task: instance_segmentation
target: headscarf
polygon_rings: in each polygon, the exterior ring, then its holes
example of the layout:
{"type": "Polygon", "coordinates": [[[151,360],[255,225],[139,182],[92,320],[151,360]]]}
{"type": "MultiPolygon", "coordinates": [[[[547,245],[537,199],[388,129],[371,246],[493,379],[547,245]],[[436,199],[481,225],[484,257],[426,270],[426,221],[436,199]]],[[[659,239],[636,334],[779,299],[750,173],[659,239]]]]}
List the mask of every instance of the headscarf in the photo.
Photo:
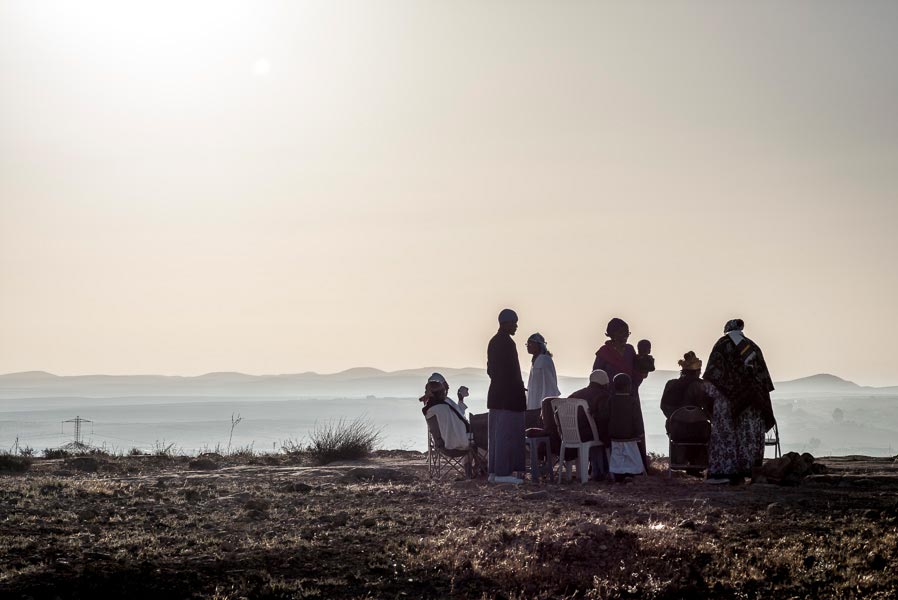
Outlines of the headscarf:
{"type": "Polygon", "coordinates": [[[609,379],[607,373],[601,369],[597,369],[592,371],[589,378],[590,383],[595,383],[606,387],[609,383],[609,379]]]}
{"type": "Polygon", "coordinates": [[[508,322],[517,322],[518,318],[517,314],[512,309],[506,308],[499,313],[498,320],[500,324],[508,322]]]}
{"type": "Polygon", "coordinates": [[[724,330],[724,334],[730,333],[732,331],[742,331],[744,328],[744,321],[741,319],[732,319],[725,324],[724,330]]]}
{"type": "Polygon", "coordinates": [[[702,365],[702,361],[697,357],[693,351],[685,352],[683,359],[679,360],[678,363],[682,370],[694,371],[701,370],[702,365]]]}
{"type": "Polygon", "coordinates": [[[615,394],[631,395],[632,381],[630,376],[625,373],[618,373],[613,380],[613,385],[615,394]]]}
{"type": "Polygon", "coordinates": [[[544,354],[548,353],[547,345],[545,339],[539,332],[533,334],[529,337],[527,341],[536,343],[540,348],[540,354],[544,354]]]}
{"type": "Polygon", "coordinates": [[[619,318],[612,318],[608,323],[605,336],[610,337],[619,332],[629,332],[629,327],[627,323],[623,320],[619,318]]]}
{"type": "Polygon", "coordinates": [[[428,379],[428,382],[436,382],[440,383],[448,388],[448,384],[446,380],[443,375],[437,372],[433,372],[428,379]]]}

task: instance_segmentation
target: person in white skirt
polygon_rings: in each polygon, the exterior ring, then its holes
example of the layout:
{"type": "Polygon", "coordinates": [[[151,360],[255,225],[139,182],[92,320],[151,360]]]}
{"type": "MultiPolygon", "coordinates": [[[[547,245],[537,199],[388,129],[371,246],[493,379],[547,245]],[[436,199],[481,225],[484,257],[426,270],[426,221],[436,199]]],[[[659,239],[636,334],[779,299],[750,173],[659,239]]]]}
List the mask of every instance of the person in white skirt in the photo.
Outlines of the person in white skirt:
{"type": "Polygon", "coordinates": [[[609,471],[616,481],[623,481],[630,476],[646,473],[638,443],[644,434],[644,429],[639,400],[632,393],[632,380],[627,374],[620,373],[615,376],[612,383],[613,393],[608,403],[608,423],[611,445],[609,464],[609,471]]]}

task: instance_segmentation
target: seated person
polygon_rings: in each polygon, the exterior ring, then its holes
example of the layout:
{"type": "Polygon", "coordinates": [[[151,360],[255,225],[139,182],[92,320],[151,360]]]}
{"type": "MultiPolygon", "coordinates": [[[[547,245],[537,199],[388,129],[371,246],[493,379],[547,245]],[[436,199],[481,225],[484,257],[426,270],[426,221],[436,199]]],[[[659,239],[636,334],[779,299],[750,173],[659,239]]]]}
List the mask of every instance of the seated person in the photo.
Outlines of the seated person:
{"type": "MultiPolygon", "coordinates": [[[[447,397],[448,386],[442,376],[435,377],[433,374],[425,386],[425,393],[419,400],[425,404],[422,410],[426,419],[435,419],[445,449],[451,451],[474,451],[475,467],[485,457],[483,450],[476,447],[469,421],[463,416],[463,412],[453,400],[447,397]]],[[[463,462],[470,475],[472,454],[467,454],[463,462]]]]}
{"type": "MultiPolygon", "coordinates": [[[[681,373],[679,378],[668,381],[663,392],[660,407],[667,420],[665,425],[668,436],[673,443],[671,447],[671,462],[679,464],[707,465],[708,457],[707,446],[694,446],[686,445],[677,447],[675,443],[688,444],[708,444],[710,437],[710,419],[713,407],[713,400],[707,392],[706,384],[700,377],[702,362],[693,352],[689,350],[679,362],[681,373]],[[688,406],[698,407],[701,411],[684,412],[678,413],[676,420],[671,418],[677,410],[688,406]]],[[[687,469],[690,474],[700,475],[703,468],[687,469]]]]}
{"type": "Polygon", "coordinates": [[[678,427],[680,425],[670,423],[670,417],[676,410],[685,406],[696,406],[702,409],[709,420],[712,413],[713,402],[710,396],[706,393],[706,386],[700,376],[702,361],[696,357],[694,352],[688,351],[678,363],[681,368],[681,373],[679,378],[668,381],[662,395],[660,407],[668,421],[666,426],[668,435],[676,441],[690,441],[707,442],[707,437],[694,439],[695,435],[687,429],[672,431],[671,426],[678,427]]]}
{"type": "Polygon", "coordinates": [[[470,426],[468,422],[452,400],[447,398],[445,380],[435,379],[432,375],[425,387],[425,393],[419,400],[424,403],[422,410],[426,418],[436,418],[444,446],[447,450],[468,450],[473,443],[470,434],[470,426]]]}
{"type": "Polygon", "coordinates": [[[468,407],[464,402],[464,398],[468,397],[469,391],[466,386],[460,386],[457,391],[458,402],[456,402],[449,397],[450,386],[444,376],[437,372],[435,372],[428,378],[428,382],[433,381],[441,383],[445,387],[446,402],[458,410],[459,413],[464,417],[468,407]]]}
{"type": "Polygon", "coordinates": [[[651,354],[651,350],[652,346],[649,340],[643,339],[638,342],[637,347],[637,353],[634,359],[634,370],[642,375],[643,378],[647,377],[649,373],[655,371],[655,362],[654,358],[651,354]]]}
{"type": "MultiPolygon", "coordinates": [[[[608,427],[606,406],[609,398],[609,392],[608,388],[609,380],[607,373],[603,370],[597,369],[590,374],[588,386],[572,393],[569,397],[582,399],[588,402],[591,414],[596,424],[600,439],[605,445],[610,444],[610,438],[608,434],[608,427]]],[[[585,419],[578,419],[578,424],[581,440],[586,441],[592,440],[592,431],[585,419]]]]}
{"type": "MultiPolygon", "coordinates": [[[[607,374],[601,370],[596,370],[591,373],[588,385],[573,393],[568,397],[586,400],[589,405],[591,415],[596,422],[600,437],[602,439],[602,429],[596,417],[600,408],[607,401],[608,395],[607,387],[608,381],[607,374]]],[[[544,398],[541,404],[540,421],[540,427],[527,429],[527,437],[549,437],[552,450],[556,455],[560,448],[561,438],[555,421],[550,402],[553,398],[544,398]]],[[[578,427],[581,441],[592,441],[592,431],[586,419],[578,415],[578,427]]]]}

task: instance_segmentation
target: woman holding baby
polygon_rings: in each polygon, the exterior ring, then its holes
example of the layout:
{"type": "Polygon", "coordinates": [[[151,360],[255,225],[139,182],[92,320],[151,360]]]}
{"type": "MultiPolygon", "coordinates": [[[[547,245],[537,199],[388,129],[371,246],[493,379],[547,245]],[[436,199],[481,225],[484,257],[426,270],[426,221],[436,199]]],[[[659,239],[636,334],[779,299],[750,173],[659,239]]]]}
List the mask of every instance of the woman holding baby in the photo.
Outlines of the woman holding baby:
{"type": "Polygon", "coordinates": [[[636,401],[638,408],[638,420],[641,437],[639,447],[646,470],[648,470],[648,463],[645,446],[644,426],[638,390],[640,385],[650,372],[655,370],[653,357],[651,355],[651,343],[647,340],[641,340],[638,344],[639,352],[628,342],[630,334],[629,326],[625,321],[619,318],[613,318],[608,322],[605,335],[610,339],[598,349],[592,369],[605,371],[612,382],[615,376],[621,373],[628,375],[631,381],[631,394],[636,401]]]}

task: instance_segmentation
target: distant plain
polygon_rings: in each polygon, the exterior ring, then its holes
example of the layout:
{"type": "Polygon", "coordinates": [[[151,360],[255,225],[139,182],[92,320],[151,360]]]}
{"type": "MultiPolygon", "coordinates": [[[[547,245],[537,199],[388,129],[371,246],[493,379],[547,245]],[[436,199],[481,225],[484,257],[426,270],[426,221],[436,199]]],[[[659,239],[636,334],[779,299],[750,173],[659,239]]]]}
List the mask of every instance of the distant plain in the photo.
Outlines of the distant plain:
{"type": "MultiPolygon", "coordinates": [[[[488,379],[483,369],[443,369],[434,367],[386,373],[375,369],[360,368],[329,375],[306,373],[291,375],[254,376],[237,373],[213,373],[197,377],[133,376],[88,376],[62,377],[40,372],[0,375],[0,451],[29,446],[38,452],[72,441],[73,424],[63,422],[79,416],[91,422],[83,424],[83,441],[108,450],[127,452],[134,447],[147,452],[161,445],[187,453],[227,450],[233,417],[242,417],[232,430],[231,449],[251,447],[260,452],[278,451],[285,440],[302,441],[314,426],[332,420],[366,418],[382,431],[382,448],[424,450],[427,443],[418,399],[427,376],[436,369],[445,374],[453,390],[461,384],[471,388],[470,411],[484,412],[488,379]]],[[[831,375],[820,375],[777,384],[773,397],[783,451],[807,451],[817,456],[842,456],[846,455],[891,456],[898,453],[898,388],[865,388],[831,375]]],[[[650,451],[667,455],[664,419],[658,407],[664,383],[677,374],[662,370],[650,376],[640,389],[650,451]]],[[[580,378],[560,377],[561,392],[565,395],[586,384],[580,378]]]]}

